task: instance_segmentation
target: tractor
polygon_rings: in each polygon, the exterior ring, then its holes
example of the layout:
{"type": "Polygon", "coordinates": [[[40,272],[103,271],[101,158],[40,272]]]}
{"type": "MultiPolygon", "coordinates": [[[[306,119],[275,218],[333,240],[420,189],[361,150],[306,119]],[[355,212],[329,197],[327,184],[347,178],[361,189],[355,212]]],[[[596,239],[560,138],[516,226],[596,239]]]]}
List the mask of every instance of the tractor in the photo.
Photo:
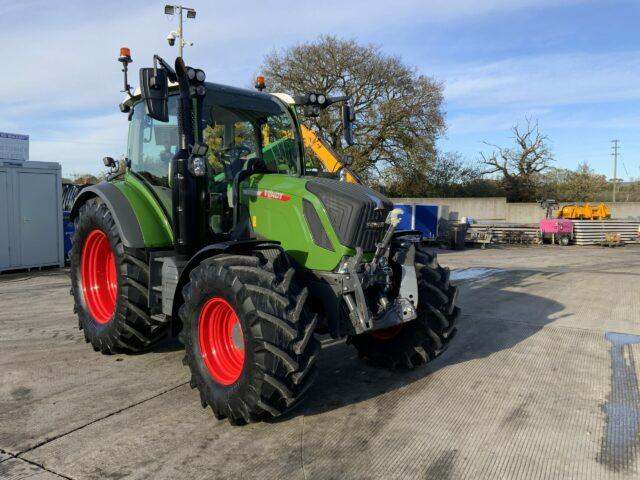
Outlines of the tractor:
{"type": "Polygon", "coordinates": [[[341,104],[344,143],[353,144],[354,111],[347,97],[330,97],[316,91],[297,95],[274,94],[206,82],[205,71],[187,66],[181,56],[171,65],[155,54],[152,67],[139,70],[140,88],[134,91],[126,79],[131,53],[124,47],[120,52],[126,97],[119,107],[129,118],[127,156],[119,162],[107,156],[104,161],[111,170],[105,181],[82,190],[69,213],[75,225],[70,270],[74,308],[86,341],[102,354],[140,352],[151,349],[167,336],[178,336],[185,349],[184,363],[190,370],[192,388],[198,388],[203,407],[210,406],[216,418],[239,425],[277,417],[299,403],[316,378],[321,335],[347,340],[367,362],[384,367],[413,368],[443,353],[455,333],[457,288],[450,283],[448,269],[440,266],[435,255],[424,247],[419,232],[397,230],[400,214],[387,197],[363,185],[307,174],[300,120],[302,115],[317,115],[322,109],[341,104]]]}

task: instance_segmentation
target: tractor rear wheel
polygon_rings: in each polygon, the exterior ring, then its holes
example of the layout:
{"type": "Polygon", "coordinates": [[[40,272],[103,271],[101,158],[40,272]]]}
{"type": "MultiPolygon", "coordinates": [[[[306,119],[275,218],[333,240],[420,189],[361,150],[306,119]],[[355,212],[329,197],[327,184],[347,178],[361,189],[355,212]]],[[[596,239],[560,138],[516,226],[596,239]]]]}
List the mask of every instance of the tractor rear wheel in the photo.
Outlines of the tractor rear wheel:
{"type": "MultiPolygon", "coordinates": [[[[455,322],[461,310],[455,305],[457,288],[451,285],[449,279],[449,270],[440,266],[435,253],[431,253],[416,243],[415,266],[418,285],[418,318],[409,322],[384,329],[349,337],[346,341],[355,346],[360,356],[375,365],[386,367],[403,367],[412,368],[435,358],[445,350],[456,332],[455,322]]],[[[402,242],[392,248],[392,260],[406,254],[412,243],[402,242]]],[[[396,275],[400,272],[396,269],[396,275]]]]}
{"type": "Polygon", "coordinates": [[[260,251],[246,255],[223,254],[206,260],[190,273],[190,281],[183,289],[184,302],[179,313],[184,326],[180,336],[185,346],[184,363],[189,366],[191,374],[191,387],[199,390],[203,407],[210,406],[217,419],[227,418],[233,424],[242,424],[279,416],[299,401],[312,384],[316,373],[315,361],[321,347],[314,334],[317,317],[306,308],[307,290],[299,287],[295,282],[294,273],[283,254],[267,259],[260,251]]]}
{"type": "Polygon", "coordinates": [[[74,311],[78,316],[80,329],[84,330],[85,340],[91,343],[95,350],[107,354],[120,351],[139,352],[149,348],[168,333],[168,324],[151,318],[148,307],[149,269],[145,250],[124,247],[110,209],[99,199],[95,198],[82,205],[75,221],[75,230],[70,258],[72,287],[71,292],[74,298],[74,311]]]}

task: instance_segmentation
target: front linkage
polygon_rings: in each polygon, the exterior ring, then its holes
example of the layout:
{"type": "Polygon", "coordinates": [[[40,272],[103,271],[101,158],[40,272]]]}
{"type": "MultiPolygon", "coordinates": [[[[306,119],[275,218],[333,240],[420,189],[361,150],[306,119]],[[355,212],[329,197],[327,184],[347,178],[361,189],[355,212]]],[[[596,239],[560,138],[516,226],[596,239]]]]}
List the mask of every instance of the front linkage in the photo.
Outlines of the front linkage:
{"type": "Polygon", "coordinates": [[[387,228],[382,239],[376,246],[375,252],[369,261],[363,261],[363,250],[358,247],[354,256],[346,259],[334,272],[314,271],[308,285],[316,297],[325,300],[324,312],[327,318],[327,327],[333,337],[355,336],[387,330],[418,319],[420,302],[428,307],[428,293],[424,288],[420,296],[419,279],[427,261],[429,269],[435,269],[436,273],[429,274],[429,278],[442,280],[438,286],[445,294],[448,303],[452,303],[455,298],[455,289],[448,284],[449,271],[436,266],[435,258],[427,260],[420,234],[416,232],[395,231],[400,219],[401,210],[395,209],[389,213],[385,222],[387,228]]]}
{"type": "Polygon", "coordinates": [[[399,291],[392,302],[388,297],[394,293],[394,272],[389,261],[390,249],[395,230],[400,221],[401,209],[394,209],[389,213],[385,222],[388,226],[382,240],[377,245],[373,258],[368,262],[362,262],[363,252],[359,246],[356,250],[356,255],[347,260],[339,267],[337,275],[341,278],[341,290],[337,294],[342,297],[351,326],[349,334],[361,334],[371,330],[376,330],[391,327],[417,318],[416,308],[418,300],[417,285],[413,268],[413,255],[406,256],[402,261],[399,291]]]}

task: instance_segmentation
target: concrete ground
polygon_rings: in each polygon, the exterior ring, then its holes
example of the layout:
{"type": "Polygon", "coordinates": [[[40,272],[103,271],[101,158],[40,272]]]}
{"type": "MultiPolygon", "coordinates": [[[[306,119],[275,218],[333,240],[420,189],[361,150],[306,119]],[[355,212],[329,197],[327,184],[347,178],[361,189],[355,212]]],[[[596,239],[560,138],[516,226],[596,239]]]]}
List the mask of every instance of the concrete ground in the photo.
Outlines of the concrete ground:
{"type": "Polygon", "coordinates": [[[320,374],[305,403],[281,420],[235,428],[201,408],[197,392],[189,388],[187,367],[182,367],[180,345],[172,341],[148,354],[101,356],[86,345],[73,315],[67,273],[61,272],[0,276],[0,478],[76,479],[163,478],[252,478],[271,479],[418,478],[422,479],[551,478],[640,478],[640,396],[636,363],[640,361],[640,248],[552,247],[553,246],[440,252],[440,261],[456,269],[463,311],[458,334],[449,350],[427,366],[411,371],[392,372],[367,366],[343,342],[325,341],[319,362],[320,374]]]}

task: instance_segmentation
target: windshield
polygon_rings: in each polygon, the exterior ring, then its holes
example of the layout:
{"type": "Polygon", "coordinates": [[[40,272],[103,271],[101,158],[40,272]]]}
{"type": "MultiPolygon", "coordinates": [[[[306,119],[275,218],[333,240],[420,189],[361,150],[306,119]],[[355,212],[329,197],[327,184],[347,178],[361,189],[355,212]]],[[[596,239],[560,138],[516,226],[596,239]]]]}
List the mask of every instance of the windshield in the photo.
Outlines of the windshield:
{"type": "Polygon", "coordinates": [[[216,181],[230,182],[242,168],[246,160],[257,156],[262,159],[269,172],[291,175],[299,175],[299,150],[295,124],[288,110],[271,96],[228,87],[221,87],[216,85],[208,93],[205,99],[202,117],[203,127],[203,141],[209,146],[208,159],[216,181]]]}

